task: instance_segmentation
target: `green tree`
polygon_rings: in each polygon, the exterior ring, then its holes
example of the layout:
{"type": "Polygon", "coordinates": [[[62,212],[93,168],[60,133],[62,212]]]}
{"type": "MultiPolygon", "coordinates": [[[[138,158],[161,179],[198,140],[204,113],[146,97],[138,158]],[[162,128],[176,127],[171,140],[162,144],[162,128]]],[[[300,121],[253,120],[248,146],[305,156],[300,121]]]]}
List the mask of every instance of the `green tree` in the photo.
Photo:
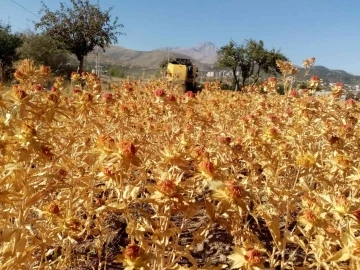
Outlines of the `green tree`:
{"type": "Polygon", "coordinates": [[[308,83],[304,81],[303,81],[299,83],[297,87],[299,89],[307,89],[308,87],[308,83]]]}
{"type": "Polygon", "coordinates": [[[50,66],[52,71],[56,75],[65,75],[69,76],[70,74],[76,67],[72,62],[70,58],[70,53],[66,50],[61,48],[59,42],[53,39],[45,34],[34,33],[29,31],[22,33],[21,37],[23,41],[22,46],[18,48],[18,52],[21,58],[29,58],[35,61],[36,64],[50,66]]]}
{"type": "Polygon", "coordinates": [[[169,63],[176,60],[175,58],[170,57],[169,59],[167,58],[163,60],[159,63],[160,71],[160,75],[164,76],[165,74],[166,76],[167,67],[168,63],[169,63]]]}
{"type": "Polygon", "coordinates": [[[113,66],[108,69],[108,74],[112,77],[121,78],[125,78],[125,73],[123,68],[117,66],[113,66]]]}
{"type": "Polygon", "coordinates": [[[117,31],[117,28],[122,28],[123,24],[117,24],[118,18],[117,16],[112,23],[110,14],[112,7],[108,10],[104,11],[100,9],[99,3],[90,5],[89,0],[71,0],[72,8],[67,7],[64,3],[60,3],[60,10],[52,11],[42,2],[43,6],[39,13],[44,13],[41,18],[40,22],[35,23],[35,29],[41,29],[48,35],[61,43],[64,48],[76,56],[79,62],[78,71],[82,73],[83,69],[84,57],[94,50],[97,46],[101,48],[105,51],[105,47],[108,47],[112,42],[117,43],[117,35],[125,34],[117,31]]]}
{"type": "Polygon", "coordinates": [[[19,56],[16,50],[22,43],[22,41],[18,34],[13,34],[11,31],[11,26],[8,24],[4,24],[0,21],[0,81],[6,81],[10,76],[13,71],[12,67],[13,63],[19,59],[19,56]]]}
{"type": "Polygon", "coordinates": [[[286,61],[287,59],[281,52],[274,49],[270,50],[265,49],[263,41],[256,41],[251,39],[244,42],[246,43],[238,45],[232,40],[227,44],[221,47],[219,51],[218,64],[219,68],[230,68],[233,74],[233,84],[235,88],[240,90],[251,77],[253,85],[257,83],[262,73],[275,75],[280,72],[276,64],[276,60],[281,60],[286,61]]]}
{"type": "Polygon", "coordinates": [[[161,61],[159,64],[160,69],[162,70],[166,68],[167,68],[168,63],[177,60],[171,57],[169,59],[167,58],[161,61]]]}
{"type": "MultiPolygon", "coordinates": [[[[253,79],[254,86],[258,81],[262,72],[268,75],[273,75],[275,76],[280,73],[280,69],[278,67],[276,63],[277,60],[288,61],[288,59],[279,51],[281,50],[276,51],[275,49],[268,50],[264,48],[264,42],[261,40],[258,42],[252,39],[249,39],[246,44],[246,48],[248,52],[251,63],[251,67],[250,72],[253,79]]],[[[243,80],[243,85],[245,82],[243,80]]]]}
{"type": "Polygon", "coordinates": [[[228,44],[221,47],[218,53],[218,62],[217,64],[219,68],[230,68],[233,74],[233,85],[239,87],[239,77],[237,74],[238,69],[241,61],[244,59],[245,55],[245,51],[242,45],[237,45],[232,39],[228,44]]]}

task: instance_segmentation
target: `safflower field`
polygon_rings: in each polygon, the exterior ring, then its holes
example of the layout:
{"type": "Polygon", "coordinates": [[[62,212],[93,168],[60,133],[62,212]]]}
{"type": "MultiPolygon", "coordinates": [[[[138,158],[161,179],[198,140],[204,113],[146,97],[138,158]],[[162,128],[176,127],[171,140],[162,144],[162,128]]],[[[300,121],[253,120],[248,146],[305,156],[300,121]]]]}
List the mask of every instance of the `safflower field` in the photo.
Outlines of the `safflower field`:
{"type": "MultiPolygon", "coordinates": [[[[23,60],[14,75],[19,84],[1,87],[0,104],[0,269],[176,269],[360,269],[360,223],[359,184],[360,176],[359,105],[351,99],[340,105],[344,85],[337,83],[329,96],[315,96],[311,90],[318,85],[319,78],[315,76],[309,80],[309,90],[299,91],[289,83],[285,95],[276,94],[278,79],[270,76],[261,89],[250,86],[239,92],[221,90],[218,82],[208,83],[200,93],[182,92],[160,80],[147,81],[126,79],[109,85],[106,90],[97,75],[91,73],[73,74],[70,88],[61,78],[53,78],[48,67],[35,65],[31,60],[23,60]],[[44,84],[53,81],[51,89],[44,89],[44,84]]],[[[279,63],[286,83],[288,76],[296,72],[290,63],[279,63]]],[[[313,59],[304,61],[304,65],[311,65],[313,59]]]]}

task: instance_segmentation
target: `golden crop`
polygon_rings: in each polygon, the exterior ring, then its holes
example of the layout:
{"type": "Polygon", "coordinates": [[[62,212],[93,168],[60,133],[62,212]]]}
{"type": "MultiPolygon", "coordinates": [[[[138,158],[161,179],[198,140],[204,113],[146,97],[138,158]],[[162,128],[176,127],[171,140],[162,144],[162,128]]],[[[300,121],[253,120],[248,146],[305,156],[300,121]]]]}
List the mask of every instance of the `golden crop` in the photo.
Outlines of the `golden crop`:
{"type": "MultiPolygon", "coordinates": [[[[268,78],[265,94],[255,86],[246,88],[245,94],[220,90],[219,83],[208,83],[202,92],[181,94],[174,88],[161,81],[144,82],[131,80],[124,80],[109,86],[110,91],[104,91],[100,80],[93,74],[73,74],[71,89],[66,88],[61,78],[54,78],[51,91],[43,90],[43,84],[52,79],[49,68],[35,66],[27,59],[19,67],[15,74],[20,84],[0,89],[0,269],[108,269],[112,267],[134,269],[360,269],[360,184],[360,146],[359,107],[353,99],[340,106],[338,100],[342,92],[342,85],[337,83],[331,96],[312,96],[312,87],[318,87],[319,78],[311,78],[309,92],[300,93],[290,86],[285,96],[277,95],[274,90],[278,82],[275,78],[268,78]],[[208,255],[206,247],[215,229],[232,241],[222,254],[208,255]],[[78,80],[84,80],[85,86],[81,86],[78,80]]],[[[289,62],[278,63],[285,74],[293,75],[296,71],[289,62]]],[[[313,64],[314,58],[303,62],[309,67],[313,64]]]]}

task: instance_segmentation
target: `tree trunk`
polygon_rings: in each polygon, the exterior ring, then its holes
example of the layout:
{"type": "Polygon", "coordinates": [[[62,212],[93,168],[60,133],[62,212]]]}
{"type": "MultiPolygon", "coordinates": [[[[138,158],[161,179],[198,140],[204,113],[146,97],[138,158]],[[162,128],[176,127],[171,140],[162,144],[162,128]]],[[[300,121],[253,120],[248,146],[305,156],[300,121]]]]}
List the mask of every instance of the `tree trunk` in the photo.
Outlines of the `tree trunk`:
{"type": "Polygon", "coordinates": [[[0,84],[3,83],[4,80],[3,75],[3,69],[2,64],[0,59],[0,84]]]}
{"type": "Polygon", "coordinates": [[[250,75],[250,68],[249,64],[245,64],[241,66],[241,73],[242,79],[241,88],[245,87],[245,82],[246,84],[247,79],[249,79],[250,75]]]}
{"type": "Polygon", "coordinates": [[[2,60],[0,60],[0,84],[4,82],[5,82],[5,70],[2,60]]]}
{"type": "Polygon", "coordinates": [[[247,77],[244,76],[242,80],[242,87],[244,87],[246,82],[247,77]]]}
{"type": "Polygon", "coordinates": [[[79,61],[78,71],[77,69],[78,73],[82,73],[83,71],[84,60],[84,56],[79,56],[77,57],[79,61]]]}
{"type": "Polygon", "coordinates": [[[254,85],[258,82],[260,75],[260,67],[259,67],[256,74],[256,77],[252,85],[254,85]]]}
{"type": "Polygon", "coordinates": [[[237,76],[236,71],[236,69],[231,70],[233,71],[234,82],[235,88],[236,91],[240,90],[239,79],[237,76]]]}

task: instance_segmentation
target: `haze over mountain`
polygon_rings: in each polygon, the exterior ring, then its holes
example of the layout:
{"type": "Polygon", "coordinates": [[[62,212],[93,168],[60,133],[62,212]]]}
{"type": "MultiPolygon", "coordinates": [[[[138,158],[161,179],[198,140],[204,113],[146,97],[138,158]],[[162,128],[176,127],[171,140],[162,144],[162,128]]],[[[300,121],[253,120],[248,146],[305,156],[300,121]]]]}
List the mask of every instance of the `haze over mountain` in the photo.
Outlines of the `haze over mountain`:
{"type": "Polygon", "coordinates": [[[187,56],[195,60],[205,64],[215,64],[217,57],[218,48],[211,42],[204,42],[195,46],[187,48],[175,47],[172,48],[170,47],[159,49],[157,50],[160,51],[168,51],[170,52],[182,54],[187,56]]]}
{"type": "MultiPolygon", "coordinates": [[[[211,42],[204,42],[191,47],[166,47],[148,51],[139,51],[133,50],[112,44],[109,48],[107,48],[105,53],[100,53],[99,58],[101,62],[105,62],[111,65],[118,65],[131,66],[151,69],[155,69],[159,68],[159,63],[169,57],[174,58],[190,58],[192,62],[205,71],[214,70],[217,58],[218,48],[211,42]]],[[[311,68],[310,72],[305,79],[309,79],[313,75],[317,75],[325,82],[331,83],[339,81],[348,84],[360,84],[360,77],[349,73],[343,70],[331,70],[323,66],[318,65],[311,68]]],[[[305,70],[297,65],[298,71],[297,79],[301,81],[304,77],[305,70]]],[[[95,62],[95,53],[88,54],[87,61],[91,62],[95,62]]]]}
{"type": "MultiPolygon", "coordinates": [[[[130,66],[151,69],[159,68],[160,62],[166,59],[171,58],[190,58],[196,65],[200,66],[202,63],[187,55],[172,51],[171,53],[163,49],[148,51],[138,51],[125,48],[121,46],[111,45],[108,49],[107,47],[105,53],[99,51],[99,61],[102,63],[106,63],[112,65],[130,66]]],[[[96,53],[90,53],[87,57],[87,61],[91,62],[95,62],[96,58],[96,53]]]]}

